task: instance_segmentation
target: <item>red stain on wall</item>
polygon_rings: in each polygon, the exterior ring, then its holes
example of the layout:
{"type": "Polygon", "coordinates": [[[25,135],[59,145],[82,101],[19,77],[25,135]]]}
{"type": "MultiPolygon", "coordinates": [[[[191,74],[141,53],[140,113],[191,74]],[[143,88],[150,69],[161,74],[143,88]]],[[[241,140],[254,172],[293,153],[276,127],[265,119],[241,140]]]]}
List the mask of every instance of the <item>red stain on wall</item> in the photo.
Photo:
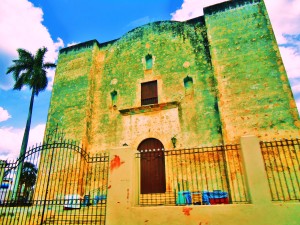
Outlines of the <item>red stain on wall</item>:
{"type": "Polygon", "coordinates": [[[118,168],[125,162],[121,162],[120,157],[116,155],[115,155],[113,159],[111,161],[110,166],[110,170],[113,171],[113,170],[118,168]]]}
{"type": "Polygon", "coordinates": [[[189,207],[184,207],[182,210],[184,214],[184,215],[189,216],[190,215],[190,211],[193,209],[189,207]]]}

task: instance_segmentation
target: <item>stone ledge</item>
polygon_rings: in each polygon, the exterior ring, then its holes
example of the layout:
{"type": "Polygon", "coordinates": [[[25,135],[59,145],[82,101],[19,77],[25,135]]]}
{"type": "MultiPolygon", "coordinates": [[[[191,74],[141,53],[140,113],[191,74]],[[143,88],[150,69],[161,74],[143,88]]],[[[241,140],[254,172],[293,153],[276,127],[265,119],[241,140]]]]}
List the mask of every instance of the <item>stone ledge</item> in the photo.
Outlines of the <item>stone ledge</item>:
{"type": "Polygon", "coordinates": [[[151,112],[155,111],[159,111],[163,110],[170,109],[178,107],[179,103],[180,102],[174,101],[173,102],[161,103],[157,104],[145,105],[137,107],[122,109],[119,110],[120,113],[125,116],[128,115],[133,115],[143,113],[151,112]]]}

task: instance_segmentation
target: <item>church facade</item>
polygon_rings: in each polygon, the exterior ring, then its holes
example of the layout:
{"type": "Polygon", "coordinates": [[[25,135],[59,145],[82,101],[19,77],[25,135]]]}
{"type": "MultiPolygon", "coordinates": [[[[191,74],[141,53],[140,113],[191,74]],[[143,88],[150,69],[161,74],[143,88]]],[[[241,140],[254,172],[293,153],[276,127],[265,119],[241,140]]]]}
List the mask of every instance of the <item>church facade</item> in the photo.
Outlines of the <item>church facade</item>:
{"type": "MultiPolygon", "coordinates": [[[[276,224],[277,217],[264,217],[270,210],[276,214],[281,212],[291,218],[296,218],[296,207],[286,205],[283,212],[278,206],[272,205],[270,191],[274,186],[262,178],[266,173],[261,158],[259,143],[300,136],[300,123],[299,116],[287,76],[263,0],[232,0],[205,8],[203,16],[183,22],[171,21],[154,22],[134,29],[118,39],[102,43],[92,40],[62,49],[59,55],[46,129],[50,131],[58,125],[65,131],[67,138],[76,140],[89,155],[107,152],[110,156],[110,169],[107,182],[107,224],[166,224],[171,220],[176,224],[232,224],[232,214],[238,220],[245,218],[244,224],[254,224],[247,220],[257,219],[257,224],[276,224]],[[206,191],[210,193],[218,192],[226,197],[214,209],[196,205],[204,204],[206,191]],[[180,194],[194,194],[194,199],[197,194],[202,195],[199,200],[180,199],[180,194]],[[138,207],[152,205],[153,197],[159,207],[138,207]],[[177,205],[180,208],[164,206],[160,205],[177,205]],[[191,206],[180,207],[186,203],[191,206]]],[[[97,169],[95,173],[91,174],[75,170],[70,183],[63,184],[63,180],[59,178],[61,171],[57,170],[50,179],[58,179],[53,184],[60,184],[50,194],[53,199],[66,195],[74,194],[82,196],[87,195],[89,187],[96,183],[97,169]],[[66,185],[70,185],[73,189],[72,193],[65,193],[66,185]]],[[[83,169],[88,167],[88,163],[81,158],[67,165],[73,168],[80,164],[83,169]]],[[[46,164],[50,154],[42,154],[41,164],[46,164]]],[[[63,159],[51,155],[54,164],[63,159]]],[[[292,224],[291,219],[285,224],[292,224]]],[[[299,194],[294,198],[299,200],[299,194]]],[[[291,159],[289,163],[294,165],[291,159]]]]}
{"type": "Polygon", "coordinates": [[[151,23],[132,30],[119,39],[104,43],[98,43],[96,39],[60,50],[47,125],[48,129],[57,124],[64,129],[70,137],[82,143],[92,152],[112,148],[121,147],[125,144],[135,149],[144,139],[155,138],[160,140],[166,150],[173,148],[171,138],[176,136],[178,148],[189,148],[204,145],[213,145],[238,143],[240,137],[252,133],[265,141],[299,135],[299,118],[296,106],[278,48],[264,4],[260,1],[230,1],[204,9],[204,16],[184,22],[168,21],[151,23]]]}

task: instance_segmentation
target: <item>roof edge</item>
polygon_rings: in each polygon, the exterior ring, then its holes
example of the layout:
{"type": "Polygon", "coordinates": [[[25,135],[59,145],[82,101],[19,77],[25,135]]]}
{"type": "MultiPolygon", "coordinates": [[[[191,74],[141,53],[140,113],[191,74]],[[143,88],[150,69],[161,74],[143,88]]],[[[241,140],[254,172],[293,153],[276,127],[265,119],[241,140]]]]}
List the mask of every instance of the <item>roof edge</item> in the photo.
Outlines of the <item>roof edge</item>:
{"type": "Polygon", "coordinates": [[[100,47],[100,43],[95,39],[93,40],[92,40],[84,42],[74,45],[64,48],[60,49],[59,52],[60,54],[64,53],[66,54],[70,51],[77,51],[83,48],[90,48],[94,46],[95,43],[98,47],[100,47]]]}
{"type": "Polygon", "coordinates": [[[264,0],[232,0],[224,2],[221,3],[206,7],[203,9],[204,13],[204,16],[209,15],[215,14],[219,12],[223,12],[224,11],[232,8],[236,8],[244,5],[258,3],[262,2],[264,0]]]}

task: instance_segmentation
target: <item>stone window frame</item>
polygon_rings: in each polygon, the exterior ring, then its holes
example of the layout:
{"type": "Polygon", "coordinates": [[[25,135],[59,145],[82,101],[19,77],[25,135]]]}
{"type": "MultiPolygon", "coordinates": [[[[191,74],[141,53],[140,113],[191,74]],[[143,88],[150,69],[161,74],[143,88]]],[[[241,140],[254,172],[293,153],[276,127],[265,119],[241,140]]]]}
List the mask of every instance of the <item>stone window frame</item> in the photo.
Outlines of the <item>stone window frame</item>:
{"type": "Polygon", "coordinates": [[[141,85],[141,103],[142,107],[144,105],[158,104],[158,82],[157,80],[153,80],[151,81],[143,82],[139,85],[141,85]]]}

